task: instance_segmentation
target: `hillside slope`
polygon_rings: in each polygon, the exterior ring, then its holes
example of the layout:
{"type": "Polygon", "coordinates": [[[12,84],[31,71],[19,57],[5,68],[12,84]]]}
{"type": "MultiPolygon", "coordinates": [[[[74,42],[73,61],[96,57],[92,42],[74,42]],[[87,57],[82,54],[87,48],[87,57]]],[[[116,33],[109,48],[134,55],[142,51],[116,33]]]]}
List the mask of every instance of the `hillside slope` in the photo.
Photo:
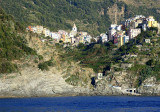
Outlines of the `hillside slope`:
{"type": "Polygon", "coordinates": [[[57,31],[58,29],[62,29],[69,30],[73,24],[74,21],[77,25],[79,31],[86,31],[90,33],[95,36],[98,34],[106,31],[111,23],[118,23],[126,18],[139,14],[141,15],[142,14],[146,16],[153,15],[157,21],[160,17],[160,9],[159,4],[158,6],[159,0],[156,3],[155,0],[145,0],[141,1],[137,0],[138,1],[130,0],[119,0],[117,3],[116,0],[62,0],[24,0],[18,1],[20,0],[14,0],[14,2],[11,1],[13,0],[7,0],[3,1],[4,0],[0,1],[0,6],[8,13],[14,15],[15,19],[22,22],[27,26],[33,24],[31,25],[37,24],[42,25],[48,27],[52,30],[57,31]]]}
{"type": "Polygon", "coordinates": [[[24,30],[23,26],[17,22],[14,21],[13,17],[8,15],[1,9],[0,10],[0,73],[10,73],[17,70],[18,69],[16,63],[17,60],[19,60],[19,61],[27,55],[35,55],[37,54],[36,51],[31,48],[27,46],[27,43],[25,39],[22,34],[25,33],[24,30]]]}
{"type": "Polygon", "coordinates": [[[52,44],[48,41],[46,43],[42,42],[39,36],[30,32],[25,32],[22,26],[16,22],[14,20],[12,16],[8,16],[4,11],[0,9],[0,66],[0,97],[26,97],[47,96],[72,95],[85,94],[89,94],[90,89],[91,85],[91,74],[94,74],[93,70],[88,68],[83,68],[79,66],[77,62],[72,61],[68,62],[60,59],[58,52],[56,49],[56,45],[52,44]]]}

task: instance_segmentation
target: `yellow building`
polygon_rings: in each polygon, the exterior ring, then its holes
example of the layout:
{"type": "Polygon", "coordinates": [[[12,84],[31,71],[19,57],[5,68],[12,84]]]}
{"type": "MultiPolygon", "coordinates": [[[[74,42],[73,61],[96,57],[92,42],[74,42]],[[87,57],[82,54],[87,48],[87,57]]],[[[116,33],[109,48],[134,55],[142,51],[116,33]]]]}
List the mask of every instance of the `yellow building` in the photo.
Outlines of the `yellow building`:
{"type": "Polygon", "coordinates": [[[60,40],[64,42],[66,41],[66,36],[62,34],[61,39],[60,40]]]}
{"type": "Polygon", "coordinates": [[[156,21],[148,21],[148,27],[158,27],[158,22],[156,21]]]}
{"type": "Polygon", "coordinates": [[[118,47],[120,47],[124,45],[124,41],[123,36],[122,36],[118,38],[118,47]]]}
{"type": "Polygon", "coordinates": [[[81,36],[79,38],[79,43],[84,43],[84,38],[85,37],[81,36]]]}
{"type": "Polygon", "coordinates": [[[71,38],[68,36],[66,36],[65,41],[65,43],[71,43],[71,38]]]}
{"type": "Polygon", "coordinates": [[[148,19],[149,19],[148,21],[148,25],[149,29],[151,27],[158,27],[158,22],[156,21],[155,20],[153,16],[149,16],[148,19]]]}

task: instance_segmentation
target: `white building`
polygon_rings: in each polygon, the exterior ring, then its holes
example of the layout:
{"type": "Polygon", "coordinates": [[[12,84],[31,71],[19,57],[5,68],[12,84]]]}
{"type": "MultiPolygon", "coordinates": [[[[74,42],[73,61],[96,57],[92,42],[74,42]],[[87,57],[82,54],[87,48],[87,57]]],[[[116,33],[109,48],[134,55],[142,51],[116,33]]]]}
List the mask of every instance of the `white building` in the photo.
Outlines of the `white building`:
{"type": "Polygon", "coordinates": [[[142,30],[145,31],[147,30],[147,24],[143,24],[142,26],[142,30]]]}
{"type": "Polygon", "coordinates": [[[109,40],[113,40],[113,36],[117,31],[115,29],[111,29],[110,31],[109,29],[109,40]]]}
{"type": "Polygon", "coordinates": [[[43,26],[38,26],[37,24],[36,29],[37,27],[37,32],[35,33],[41,34],[43,31],[43,26]]]}
{"type": "Polygon", "coordinates": [[[118,25],[116,28],[116,30],[121,31],[122,29],[122,25],[118,25]]]}
{"type": "Polygon", "coordinates": [[[37,28],[36,27],[32,27],[33,32],[36,33],[37,33],[37,28]]]}
{"type": "Polygon", "coordinates": [[[130,29],[129,34],[130,39],[132,39],[139,35],[141,33],[141,29],[139,28],[137,29],[130,29]]]}
{"type": "Polygon", "coordinates": [[[104,33],[103,32],[100,36],[101,38],[101,40],[104,44],[104,42],[108,42],[108,36],[104,33]]]}
{"type": "Polygon", "coordinates": [[[98,73],[97,75],[97,79],[100,80],[104,79],[103,78],[103,73],[98,73]]]}
{"type": "Polygon", "coordinates": [[[84,37],[84,42],[87,43],[91,43],[92,36],[90,35],[88,35],[84,37]]]}
{"type": "Polygon", "coordinates": [[[129,42],[129,36],[124,35],[123,40],[124,40],[124,44],[129,42]]]}
{"type": "Polygon", "coordinates": [[[145,43],[150,43],[150,39],[145,39],[145,43]]]}
{"type": "Polygon", "coordinates": [[[61,35],[57,32],[50,32],[51,38],[58,41],[59,40],[60,40],[61,35]]]}
{"type": "Polygon", "coordinates": [[[58,32],[61,36],[62,35],[68,36],[68,32],[67,32],[63,30],[59,30],[58,32]]]}

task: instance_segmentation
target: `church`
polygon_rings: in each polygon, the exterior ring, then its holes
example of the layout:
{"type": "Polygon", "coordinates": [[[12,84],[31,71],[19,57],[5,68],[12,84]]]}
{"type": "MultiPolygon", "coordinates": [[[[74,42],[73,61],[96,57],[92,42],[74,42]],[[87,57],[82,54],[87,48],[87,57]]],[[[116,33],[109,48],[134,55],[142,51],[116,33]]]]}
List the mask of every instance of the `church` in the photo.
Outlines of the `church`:
{"type": "Polygon", "coordinates": [[[72,30],[69,34],[70,39],[71,37],[71,43],[76,43],[76,38],[75,37],[77,34],[77,28],[75,24],[75,22],[72,28],[72,30]]]}
{"type": "Polygon", "coordinates": [[[71,38],[75,37],[77,34],[77,28],[75,24],[75,22],[72,28],[72,30],[69,35],[71,38]]]}

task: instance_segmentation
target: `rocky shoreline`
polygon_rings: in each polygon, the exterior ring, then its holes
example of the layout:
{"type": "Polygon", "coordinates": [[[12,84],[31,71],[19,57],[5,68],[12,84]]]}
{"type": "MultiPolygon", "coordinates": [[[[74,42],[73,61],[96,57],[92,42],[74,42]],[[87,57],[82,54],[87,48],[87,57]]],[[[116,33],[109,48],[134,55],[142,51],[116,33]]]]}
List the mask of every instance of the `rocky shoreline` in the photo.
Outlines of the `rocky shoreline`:
{"type": "MultiPolygon", "coordinates": [[[[61,73],[60,73],[55,69],[51,69],[54,71],[42,71],[37,68],[29,67],[25,68],[25,69],[18,73],[7,74],[0,78],[0,98],[15,98],[34,97],[54,97],[73,96],[133,96],[130,94],[124,94],[121,90],[111,87],[104,85],[106,86],[99,86],[95,88],[90,88],[90,86],[86,87],[74,86],[70,85],[64,81],[66,80],[64,78],[63,80],[61,73]]],[[[151,84],[151,81],[153,86],[151,87],[140,87],[137,89],[139,94],[141,94],[143,96],[158,96],[160,95],[160,91],[159,84],[155,84],[154,86],[153,82],[154,78],[150,78],[144,82],[144,85],[151,84]]]]}

